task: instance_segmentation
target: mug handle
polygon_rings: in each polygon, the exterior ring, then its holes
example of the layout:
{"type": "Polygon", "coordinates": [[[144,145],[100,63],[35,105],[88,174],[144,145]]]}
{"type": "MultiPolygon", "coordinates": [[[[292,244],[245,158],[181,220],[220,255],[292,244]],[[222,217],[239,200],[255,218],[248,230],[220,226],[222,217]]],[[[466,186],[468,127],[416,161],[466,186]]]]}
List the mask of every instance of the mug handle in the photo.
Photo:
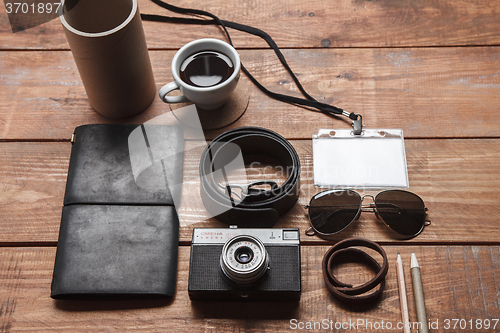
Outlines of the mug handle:
{"type": "Polygon", "coordinates": [[[180,88],[179,87],[175,81],[167,84],[162,87],[159,91],[159,95],[161,100],[166,103],[179,103],[190,102],[189,98],[188,100],[184,95],[180,96],[167,96],[167,94],[174,90],[178,90],[180,88]]]}

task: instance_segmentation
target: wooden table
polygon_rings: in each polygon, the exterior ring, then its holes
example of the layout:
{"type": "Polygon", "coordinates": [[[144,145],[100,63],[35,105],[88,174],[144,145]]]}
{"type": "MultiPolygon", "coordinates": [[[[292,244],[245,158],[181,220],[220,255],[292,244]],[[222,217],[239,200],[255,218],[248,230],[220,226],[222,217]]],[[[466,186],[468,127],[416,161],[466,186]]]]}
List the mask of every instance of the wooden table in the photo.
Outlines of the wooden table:
{"type": "MultiPolygon", "coordinates": [[[[3,6],[0,11],[0,331],[189,331],[198,332],[233,331],[272,332],[296,330],[326,323],[330,332],[343,325],[341,331],[366,332],[395,330],[401,319],[395,264],[398,251],[405,262],[410,321],[417,321],[409,269],[411,251],[416,253],[421,265],[428,317],[437,332],[489,332],[500,329],[500,220],[500,93],[500,1],[414,0],[308,0],[211,0],[195,2],[180,0],[172,4],[211,11],[223,19],[259,27],[272,35],[307,91],[320,100],[363,115],[364,125],[369,128],[400,128],[404,131],[410,190],[420,195],[427,205],[432,223],[420,236],[408,241],[396,240],[373,214],[363,214],[349,229],[329,240],[303,235],[309,224],[303,207],[318,189],[313,186],[311,135],[320,128],[349,128],[349,123],[272,100],[247,81],[251,98],[246,114],[226,129],[206,133],[208,140],[230,128],[251,125],[272,129],[290,140],[298,152],[303,167],[299,202],[275,227],[300,227],[302,242],[302,294],[300,304],[191,303],[186,292],[192,227],[223,227],[217,220],[209,218],[201,202],[188,201],[199,189],[195,186],[183,186],[183,202],[188,202],[180,211],[180,241],[177,292],[172,301],[70,302],[52,300],[49,296],[71,146],[70,138],[75,126],[94,123],[143,123],[169,111],[168,106],[157,98],[145,112],[131,119],[116,121],[99,116],[90,105],[58,19],[13,35],[3,6]],[[334,299],[326,290],[319,265],[326,249],[337,241],[354,235],[381,243],[391,260],[383,299],[371,306],[349,307],[334,299]]],[[[143,22],[157,87],[171,81],[170,62],[177,48],[194,39],[206,37],[225,39],[218,28],[143,22]]],[[[258,38],[230,31],[243,63],[264,85],[274,91],[299,96],[299,92],[267,44],[258,38]]],[[[196,176],[200,150],[189,148],[197,143],[187,140],[183,177],[196,176]]],[[[341,268],[342,279],[362,282],[372,274],[354,266],[341,268]]],[[[171,15],[148,0],[138,1],[142,13],[171,15]]]]}

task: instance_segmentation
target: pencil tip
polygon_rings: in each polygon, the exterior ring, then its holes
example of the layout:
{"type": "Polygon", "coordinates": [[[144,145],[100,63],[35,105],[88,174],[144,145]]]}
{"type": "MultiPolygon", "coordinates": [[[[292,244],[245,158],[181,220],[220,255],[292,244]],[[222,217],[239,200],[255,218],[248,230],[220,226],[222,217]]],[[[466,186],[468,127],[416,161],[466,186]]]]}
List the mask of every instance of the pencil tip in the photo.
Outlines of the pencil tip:
{"type": "Polygon", "coordinates": [[[412,251],[411,260],[411,268],[418,267],[419,267],[419,265],[416,257],[414,253],[412,251]]]}

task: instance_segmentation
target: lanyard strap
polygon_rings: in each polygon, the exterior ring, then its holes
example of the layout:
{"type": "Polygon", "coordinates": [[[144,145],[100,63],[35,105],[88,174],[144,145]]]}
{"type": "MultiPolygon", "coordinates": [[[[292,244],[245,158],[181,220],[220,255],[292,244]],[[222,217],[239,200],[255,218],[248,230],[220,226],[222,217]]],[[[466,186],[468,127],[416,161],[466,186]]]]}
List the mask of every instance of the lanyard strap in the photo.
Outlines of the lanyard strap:
{"type": "Polygon", "coordinates": [[[253,27],[225,20],[221,20],[213,14],[202,10],[182,8],[171,5],[160,0],[150,0],[154,3],[170,11],[180,14],[202,15],[212,18],[212,20],[193,19],[169,17],[159,15],[141,14],[142,20],[184,24],[219,25],[223,28],[230,44],[233,45],[227,27],[255,35],[265,40],[274,51],[280,61],[290,75],[297,86],[306,99],[277,93],[269,90],[256,80],[242,64],[241,69],[256,86],[263,92],[270,97],[277,100],[291,104],[312,108],[330,116],[343,115],[353,120],[354,134],[361,135],[362,123],[362,118],[360,114],[350,113],[340,108],[324,103],[319,102],[307,93],[287,63],[285,58],[272,38],[264,31],[253,27]]]}

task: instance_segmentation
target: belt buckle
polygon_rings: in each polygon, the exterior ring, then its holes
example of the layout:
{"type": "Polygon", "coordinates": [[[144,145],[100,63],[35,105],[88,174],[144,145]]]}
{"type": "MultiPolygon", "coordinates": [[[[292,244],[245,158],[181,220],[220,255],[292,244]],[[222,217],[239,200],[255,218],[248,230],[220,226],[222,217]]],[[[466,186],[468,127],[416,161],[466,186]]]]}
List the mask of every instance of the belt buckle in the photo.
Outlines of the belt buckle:
{"type": "Polygon", "coordinates": [[[245,184],[229,184],[223,185],[220,183],[217,185],[226,192],[224,193],[232,199],[233,193],[240,201],[244,201],[247,198],[257,199],[268,191],[264,189],[258,188],[253,188],[251,187],[262,185],[270,185],[272,192],[278,188],[278,184],[272,180],[260,180],[245,184]],[[238,189],[242,192],[239,195],[234,189],[238,189]]]}

